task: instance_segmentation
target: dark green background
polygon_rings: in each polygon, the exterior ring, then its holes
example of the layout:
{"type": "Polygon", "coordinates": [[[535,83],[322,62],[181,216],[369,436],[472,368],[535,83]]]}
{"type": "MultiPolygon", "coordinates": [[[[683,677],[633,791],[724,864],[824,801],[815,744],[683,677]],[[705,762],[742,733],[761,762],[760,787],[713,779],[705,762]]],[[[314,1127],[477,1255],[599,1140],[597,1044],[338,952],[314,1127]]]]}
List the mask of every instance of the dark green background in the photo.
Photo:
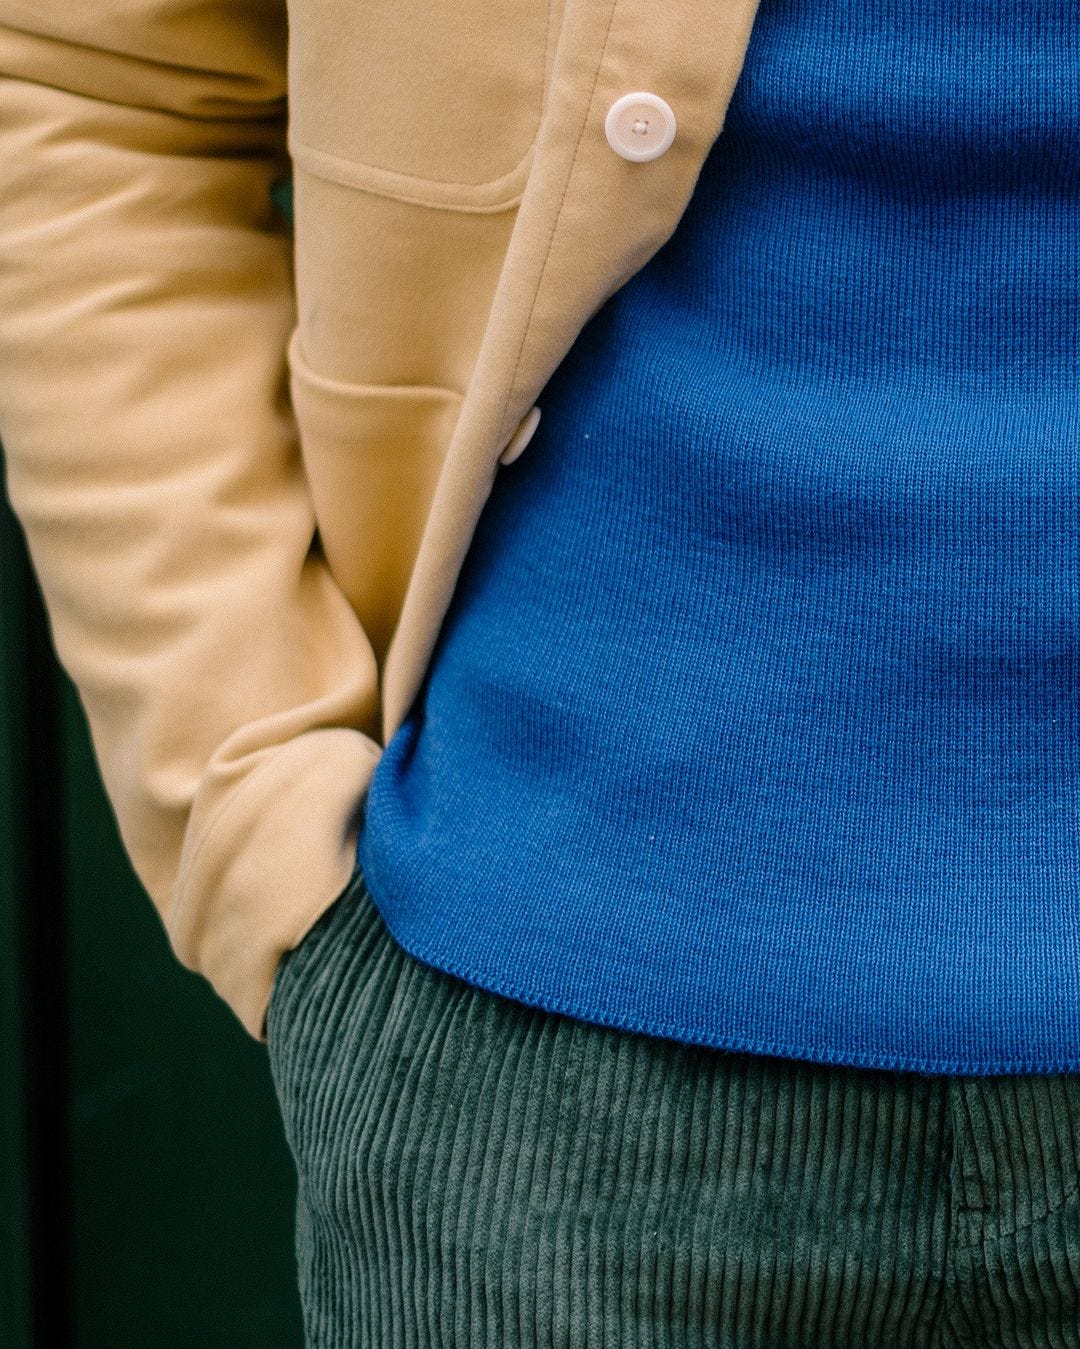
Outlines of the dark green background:
{"type": "Polygon", "coordinates": [[[128,863],[91,751],[88,729],[75,690],[57,662],[20,527],[0,492],[0,1139],[0,1346],[17,1349],[46,1342],[117,1349],[302,1346],[293,1249],[295,1175],[273,1093],[265,1047],[251,1038],[203,978],[184,969],[171,953],[161,921],[128,863]]]}

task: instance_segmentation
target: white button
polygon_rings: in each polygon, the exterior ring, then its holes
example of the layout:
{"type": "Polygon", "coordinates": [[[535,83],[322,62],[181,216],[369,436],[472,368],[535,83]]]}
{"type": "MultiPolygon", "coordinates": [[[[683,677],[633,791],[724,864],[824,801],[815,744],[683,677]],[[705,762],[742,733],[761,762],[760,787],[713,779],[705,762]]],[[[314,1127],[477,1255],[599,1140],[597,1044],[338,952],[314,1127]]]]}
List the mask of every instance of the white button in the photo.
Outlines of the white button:
{"type": "Polygon", "coordinates": [[[502,452],[499,456],[499,462],[503,464],[509,464],[520,455],[531,439],[540,418],[540,408],[534,405],[521,421],[502,452]]]}
{"type": "Polygon", "coordinates": [[[665,152],[674,139],[676,127],[675,116],[669,104],[656,94],[644,91],[635,91],[622,96],[611,105],[605,120],[605,133],[610,146],[623,158],[633,161],[644,161],[654,159],[665,152]]]}

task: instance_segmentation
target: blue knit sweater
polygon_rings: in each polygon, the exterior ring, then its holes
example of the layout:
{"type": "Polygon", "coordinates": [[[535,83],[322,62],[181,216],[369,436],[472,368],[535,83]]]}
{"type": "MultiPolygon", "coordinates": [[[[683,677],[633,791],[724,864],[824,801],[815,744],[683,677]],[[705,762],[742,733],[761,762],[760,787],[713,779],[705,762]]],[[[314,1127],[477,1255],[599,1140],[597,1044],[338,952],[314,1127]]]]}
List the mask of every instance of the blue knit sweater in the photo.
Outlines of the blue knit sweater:
{"type": "Polygon", "coordinates": [[[372,778],[357,853],[373,898],[398,941],[418,959],[522,1003],[677,1040],[827,1062],[965,1074],[1080,1071],[1080,10],[1074,0],[762,0],[732,104],[675,235],[590,320],[542,393],[540,427],[522,457],[496,475],[421,690],[372,778]]]}

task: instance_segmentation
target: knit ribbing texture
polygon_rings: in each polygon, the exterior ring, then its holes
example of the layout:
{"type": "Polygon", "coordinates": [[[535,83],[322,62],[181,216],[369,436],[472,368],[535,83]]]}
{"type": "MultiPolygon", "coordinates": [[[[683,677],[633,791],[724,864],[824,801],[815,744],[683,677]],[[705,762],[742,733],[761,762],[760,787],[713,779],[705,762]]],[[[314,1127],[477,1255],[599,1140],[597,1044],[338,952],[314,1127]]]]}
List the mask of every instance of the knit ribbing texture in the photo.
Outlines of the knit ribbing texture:
{"type": "Polygon", "coordinates": [[[961,1074],[1080,1070],[1080,9],[1073,0],[762,0],[732,104],[674,236],[593,315],[539,397],[542,420],[522,457],[500,468],[467,554],[422,690],[376,766],[358,853],[375,900],[399,942],[417,958],[504,996],[605,1024],[708,1045],[827,1062],[961,1074]]]}

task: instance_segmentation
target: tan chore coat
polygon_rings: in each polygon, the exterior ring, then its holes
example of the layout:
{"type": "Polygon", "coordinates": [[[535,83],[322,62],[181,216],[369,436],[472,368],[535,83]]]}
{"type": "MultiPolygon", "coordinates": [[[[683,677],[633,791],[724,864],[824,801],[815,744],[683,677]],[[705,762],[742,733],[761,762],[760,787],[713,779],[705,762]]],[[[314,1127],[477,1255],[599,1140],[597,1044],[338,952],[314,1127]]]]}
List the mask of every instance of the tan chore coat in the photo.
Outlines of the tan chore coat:
{"type": "Polygon", "coordinates": [[[80,693],[102,776],[125,847],[182,964],[203,974],[258,1040],[277,963],[342,890],[353,868],[359,797],[420,684],[478,517],[501,465],[526,450],[544,385],[589,317],[668,240],[686,207],[741,70],[756,0],[289,0],[121,0],[0,0],[0,431],[9,499],[24,529],[60,660],[80,693]],[[295,235],[273,202],[271,186],[294,173],[295,235]]]}

